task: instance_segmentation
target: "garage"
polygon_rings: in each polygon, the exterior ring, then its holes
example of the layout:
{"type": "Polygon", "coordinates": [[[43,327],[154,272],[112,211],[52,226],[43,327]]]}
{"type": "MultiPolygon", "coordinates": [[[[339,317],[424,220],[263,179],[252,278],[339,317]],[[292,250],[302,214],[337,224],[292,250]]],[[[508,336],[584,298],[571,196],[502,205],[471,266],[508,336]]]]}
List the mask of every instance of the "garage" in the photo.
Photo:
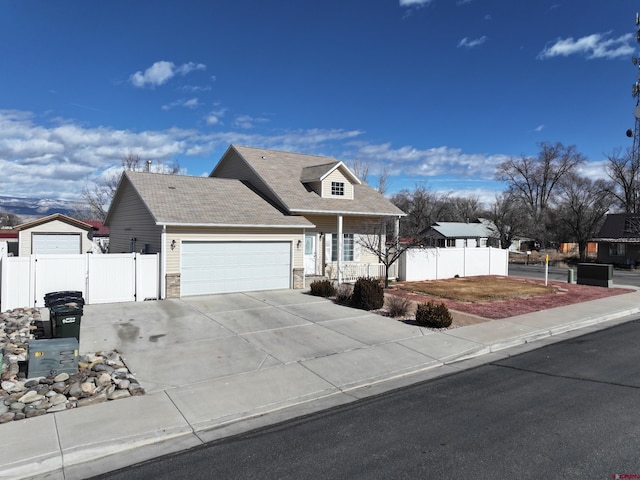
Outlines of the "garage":
{"type": "Polygon", "coordinates": [[[82,252],[81,247],[81,235],[72,233],[66,234],[33,233],[32,238],[32,254],[79,254],[82,252]]]}
{"type": "Polygon", "coordinates": [[[202,242],[190,241],[181,243],[181,292],[182,296],[280,289],[291,288],[291,242],[202,242]]]}

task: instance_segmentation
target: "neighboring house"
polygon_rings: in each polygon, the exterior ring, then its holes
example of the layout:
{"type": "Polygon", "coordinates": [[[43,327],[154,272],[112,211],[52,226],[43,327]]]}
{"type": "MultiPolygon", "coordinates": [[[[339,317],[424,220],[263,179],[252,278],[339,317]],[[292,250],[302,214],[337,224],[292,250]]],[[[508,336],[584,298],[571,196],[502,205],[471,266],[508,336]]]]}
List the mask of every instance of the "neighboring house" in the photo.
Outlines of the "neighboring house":
{"type": "Polygon", "coordinates": [[[18,232],[13,228],[0,228],[0,256],[6,255],[9,256],[18,256],[18,232]]]}
{"type": "Polygon", "coordinates": [[[103,222],[99,221],[88,220],[84,222],[88,224],[94,228],[93,237],[93,253],[107,253],[109,246],[109,228],[104,225],[103,222]]]}
{"type": "Polygon", "coordinates": [[[399,218],[406,215],[375,190],[360,181],[343,163],[332,158],[231,145],[208,177],[178,176],[128,171],[124,173],[105,221],[110,230],[110,253],[141,251],[160,254],[165,297],[216,293],[305,287],[305,276],[326,275],[341,280],[346,267],[378,263],[378,258],[361,248],[358,236],[377,233],[383,241],[385,232],[378,227],[393,218],[397,232],[399,218]]]}
{"type": "Polygon", "coordinates": [[[492,241],[497,244],[497,239],[492,238],[492,233],[488,227],[482,223],[446,222],[436,222],[425,232],[424,236],[427,246],[444,248],[451,247],[483,247],[492,246],[492,241]]]}
{"type": "Polygon", "coordinates": [[[635,214],[618,213],[606,215],[605,220],[596,238],[590,240],[597,243],[597,261],[600,263],[608,263],[620,266],[625,266],[632,267],[640,263],[640,214],[635,214]]]}
{"type": "Polygon", "coordinates": [[[93,227],[87,223],[79,221],[62,214],[54,214],[14,227],[18,234],[18,256],[27,256],[33,254],[77,254],[92,252],[93,227]]]}

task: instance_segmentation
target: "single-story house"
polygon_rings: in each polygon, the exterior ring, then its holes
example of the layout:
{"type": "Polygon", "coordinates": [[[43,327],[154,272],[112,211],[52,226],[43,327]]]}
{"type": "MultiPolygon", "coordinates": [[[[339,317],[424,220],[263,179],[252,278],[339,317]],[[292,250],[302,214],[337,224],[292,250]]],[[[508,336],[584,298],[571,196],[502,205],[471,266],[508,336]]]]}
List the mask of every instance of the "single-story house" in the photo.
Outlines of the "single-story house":
{"type": "Polygon", "coordinates": [[[424,236],[427,246],[444,248],[451,247],[484,247],[491,246],[491,240],[498,240],[492,237],[493,233],[489,229],[486,224],[473,222],[472,223],[460,222],[436,222],[425,232],[424,236]]]}
{"type": "Polygon", "coordinates": [[[597,261],[600,263],[609,263],[614,265],[631,267],[640,264],[640,214],[615,213],[617,214],[607,214],[603,224],[596,238],[590,240],[597,243],[597,261]]]}
{"type": "Polygon", "coordinates": [[[18,233],[18,256],[27,256],[33,254],[78,254],[91,252],[93,247],[92,239],[94,230],[93,226],[62,214],[58,213],[16,226],[15,229],[18,233]]]}
{"type": "Polygon", "coordinates": [[[341,280],[346,267],[378,263],[377,257],[359,246],[359,236],[376,233],[384,243],[385,231],[379,228],[391,219],[397,232],[399,219],[405,214],[375,190],[360,181],[343,162],[327,157],[231,145],[208,177],[198,177],[127,171],[123,174],[105,221],[110,230],[110,253],[138,251],[160,254],[162,291],[165,297],[289,288],[304,288],[309,276],[322,275],[341,280]]]}

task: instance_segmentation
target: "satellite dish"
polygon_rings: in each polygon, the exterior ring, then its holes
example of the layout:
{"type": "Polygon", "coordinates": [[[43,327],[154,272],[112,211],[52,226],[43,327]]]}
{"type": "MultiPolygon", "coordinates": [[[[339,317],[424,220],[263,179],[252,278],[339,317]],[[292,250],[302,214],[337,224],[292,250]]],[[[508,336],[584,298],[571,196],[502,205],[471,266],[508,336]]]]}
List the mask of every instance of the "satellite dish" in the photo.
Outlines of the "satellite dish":
{"type": "Polygon", "coordinates": [[[638,119],[640,119],[640,105],[639,105],[637,106],[636,106],[633,113],[635,118],[638,119]]]}
{"type": "Polygon", "coordinates": [[[628,129],[626,132],[626,136],[630,138],[633,137],[633,133],[631,129],[628,129]]]}

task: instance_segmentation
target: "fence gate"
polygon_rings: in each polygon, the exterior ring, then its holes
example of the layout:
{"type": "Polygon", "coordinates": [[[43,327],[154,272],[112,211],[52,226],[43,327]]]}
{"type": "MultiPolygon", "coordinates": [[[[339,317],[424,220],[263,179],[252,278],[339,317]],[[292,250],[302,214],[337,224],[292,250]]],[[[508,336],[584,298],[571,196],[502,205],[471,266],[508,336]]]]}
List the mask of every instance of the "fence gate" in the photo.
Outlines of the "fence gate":
{"type": "Polygon", "coordinates": [[[0,311],[23,307],[44,307],[44,294],[51,292],[70,290],[82,292],[86,304],[126,302],[160,298],[159,265],[159,256],[132,253],[99,255],[91,254],[67,255],[32,255],[28,257],[0,257],[0,311]]]}

